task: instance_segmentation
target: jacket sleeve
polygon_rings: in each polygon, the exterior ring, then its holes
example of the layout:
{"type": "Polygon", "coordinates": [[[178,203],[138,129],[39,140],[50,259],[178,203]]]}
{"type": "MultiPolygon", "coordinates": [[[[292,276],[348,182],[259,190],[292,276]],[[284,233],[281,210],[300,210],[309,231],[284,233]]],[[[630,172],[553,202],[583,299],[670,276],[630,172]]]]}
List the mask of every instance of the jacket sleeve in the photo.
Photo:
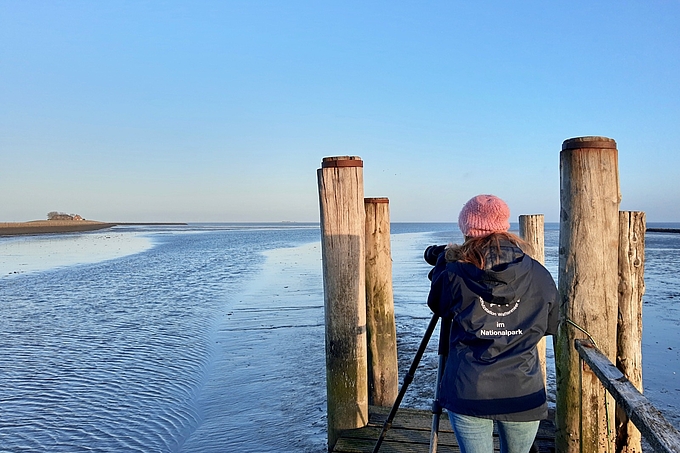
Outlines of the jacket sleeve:
{"type": "Polygon", "coordinates": [[[433,270],[432,275],[432,281],[427,303],[433,313],[441,317],[448,317],[452,306],[452,297],[448,272],[446,268],[446,262],[441,256],[433,270]]]}
{"type": "Polygon", "coordinates": [[[552,293],[552,297],[550,301],[549,299],[548,317],[547,329],[545,335],[556,335],[557,333],[559,321],[559,293],[553,281],[552,293]]]}

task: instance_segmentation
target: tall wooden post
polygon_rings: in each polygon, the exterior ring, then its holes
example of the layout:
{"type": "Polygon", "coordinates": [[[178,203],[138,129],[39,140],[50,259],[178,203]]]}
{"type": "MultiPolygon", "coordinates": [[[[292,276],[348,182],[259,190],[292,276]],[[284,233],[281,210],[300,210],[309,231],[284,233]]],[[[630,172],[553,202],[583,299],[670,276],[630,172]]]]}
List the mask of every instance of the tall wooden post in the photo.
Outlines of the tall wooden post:
{"type": "Polygon", "coordinates": [[[363,187],[363,161],[357,157],[344,156],[323,158],[322,167],[317,172],[320,203],[320,214],[324,292],[326,353],[327,404],[328,416],[328,450],[333,448],[341,430],[362,427],[368,423],[365,263],[364,251],[365,243],[365,217],[363,187]]]}
{"type": "MultiPolygon", "coordinates": [[[[619,271],[618,304],[619,310],[617,336],[617,367],[641,393],[643,392],[642,379],[642,300],[645,289],[644,278],[644,254],[646,223],[645,213],[641,212],[621,211],[619,215],[619,256],[618,261],[619,271]]],[[[640,453],[642,449],[640,432],[627,417],[624,411],[619,408],[616,414],[616,453],[640,453]]]]}
{"type": "Polygon", "coordinates": [[[559,253],[560,328],[555,344],[557,384],[556,445],[558,452],[600,453],[614,450],[614,444],[608,432],[607,420],[613,430],[614,404],[593,372],[580,366],[578,355],[574,348],[574,339],[587,337],[574,324],[588,332],[596,342],[598,347],[613,363],[616,359],[616,334],[618,310],[618,209],[620,200],[616,141],[602,137],[582,137],[567,140],[563,143],[560,159],[561,207],[559,253]]]}
{"type": "MultiPolygon", "coordinates": [[[[520,237],[531,245],[532,249],[530,256],[541,264],[545,264],[545,253],[544,214],[538,214],[536,215],[519,215],[519,227],[520,237]]],[[[546,345],[546,338],[544,337],[537,346],[541,367],[544,379],[544,383],[547,383],[546,345]]]]}
{"type": "Polygon", "coordinates": [[[365,225],[366,251],[366,296],[367,314],[369,403],[378,406],[392,406],[398,394],[398,369],[392,279],[392,262],[391,258],[389,202],[388,198],[365,198],[366,221],[365,225]]]}

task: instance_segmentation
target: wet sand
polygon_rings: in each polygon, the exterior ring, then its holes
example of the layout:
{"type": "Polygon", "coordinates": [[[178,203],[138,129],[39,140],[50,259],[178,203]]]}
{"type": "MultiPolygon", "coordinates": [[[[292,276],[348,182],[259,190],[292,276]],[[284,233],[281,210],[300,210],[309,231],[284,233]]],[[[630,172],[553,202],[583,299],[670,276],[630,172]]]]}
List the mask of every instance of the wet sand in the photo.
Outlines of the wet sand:
{"type": "Polygon", "coordinates": [[[152,248],[154,244],[153,239],[142,232],[114,230],[106,230],[84,234],[50,234],[30,235],[26,234],[13,236],[0,237],[0,280],[26,274],[75,265],[91,263],[96,263],[142,252],[152,248]]]}
{"type": "Polygon", "coordinates": [[[12,222],[0,223],[0,236],[5,236],[58,233],[73,232],[91,231],[109,228],[117,224],[103,222],[84,220],[38,220],[40,221],[18,222],[12,222]]]}

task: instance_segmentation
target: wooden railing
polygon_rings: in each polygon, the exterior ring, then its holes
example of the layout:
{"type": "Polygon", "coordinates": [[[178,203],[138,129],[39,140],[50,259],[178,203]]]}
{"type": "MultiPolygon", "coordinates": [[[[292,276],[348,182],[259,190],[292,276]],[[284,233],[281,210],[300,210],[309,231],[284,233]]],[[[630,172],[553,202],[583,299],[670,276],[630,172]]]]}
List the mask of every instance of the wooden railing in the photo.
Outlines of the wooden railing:
{"type": "Polygon", "coordinates": [[[575,346],[581,359],[587,364],[616,402],[626,413],[648,443],[654,448],[655,452],[680,453],[680,432],[668,422],[646,397],[642,395],[614,364],[601,352],[594,345],[591,340],[575,340],[575,346]]]}

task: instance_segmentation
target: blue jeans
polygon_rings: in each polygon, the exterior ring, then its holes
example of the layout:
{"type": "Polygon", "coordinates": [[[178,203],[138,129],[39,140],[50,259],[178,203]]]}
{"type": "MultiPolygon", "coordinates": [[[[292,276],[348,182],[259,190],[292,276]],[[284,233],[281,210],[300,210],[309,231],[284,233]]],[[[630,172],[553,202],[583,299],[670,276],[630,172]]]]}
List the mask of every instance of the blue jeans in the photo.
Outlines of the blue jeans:
{"type": "MultiPolygon", "coordinates": [[[[449,411],[449,418],[460,447],[461,453],[493,453],[493,428],[494,420],[453,413],[449,411]]],[[[521,422],[496,421],[498,428],[501,453],[529,453],[539,427],[539,421],[521,422]]]]}

